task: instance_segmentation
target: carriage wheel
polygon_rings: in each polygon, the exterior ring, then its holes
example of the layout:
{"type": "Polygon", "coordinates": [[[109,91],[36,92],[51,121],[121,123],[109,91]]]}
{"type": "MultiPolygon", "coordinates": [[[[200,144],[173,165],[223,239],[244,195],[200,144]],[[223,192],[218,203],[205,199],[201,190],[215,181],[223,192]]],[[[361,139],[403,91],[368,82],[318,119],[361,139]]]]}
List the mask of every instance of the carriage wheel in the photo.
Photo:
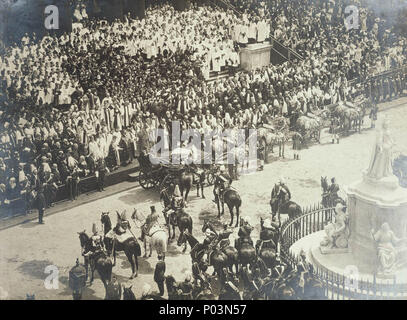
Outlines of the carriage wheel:
{"type": "Polygon", "coordinates": [[[215,180],[215,174],[214,172],[210,172],[206,175],[208,176],[206,177],[208,185],[210,185],[210,186],[214,184],[215,180]]]}
{"type": "Polygon", "coordinates": [[[156,186],[156,182],[152,179],[151,175],[142,170],[140,170],[139,173],[139,183],[142,188],[146,190],[148,190],[152,189],[156,186]]]}

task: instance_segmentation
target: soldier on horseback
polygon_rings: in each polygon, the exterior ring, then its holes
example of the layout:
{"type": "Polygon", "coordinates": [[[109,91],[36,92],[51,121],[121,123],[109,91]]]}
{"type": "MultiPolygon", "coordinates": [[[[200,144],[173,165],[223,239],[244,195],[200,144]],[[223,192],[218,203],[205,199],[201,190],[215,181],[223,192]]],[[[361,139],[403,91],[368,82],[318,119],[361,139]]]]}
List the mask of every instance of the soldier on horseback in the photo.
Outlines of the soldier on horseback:
{"type": "Polygon", "coordinates": [[[121,235],[125,233],[126,233],[126,231],[131,229],[131,227],[129,221],[128,219],[127,221],[126,210],[124,210],[120,216],[118,212],[118,222],[114,230],[117,235],[121,235]]]}
{"type": "Polygon", "coordinates": [[[266,219],[262,225],[262,229],[260,233],[260,240],[257,241],[256,246],[256,251],[258,255],[262,249],[263,248],[270,248],[275,249],[277,248],[277,244],[275,241],[275,237],[278,232],[278,226],[277,224],[272,222],[270,219],[266,219]]]}
{"type": "Polygon", "coordinates": [[[221,250],[225,248],[226,247],[230,246],[230,242],[229,237],[233,232],[233,231],[228,229],[228,225],[226,224],[223,225],[223,229],[219,234],[217,240],[217,245],[218,243],[221,250]]]}
{"type": "Polygon", "coordinates": [[[328,191],[329,198],[328,198],[331,205],[332,206],[334,206],[337,199],[340,198],[338,194],[340,188],[336,181],[337,180],[333,177],[331,180],[331,184],[328,189],[327,191],[328,191]]]}
{"type": "MultiPolygon", "coordinates": [[[[220,201],[223,202],[223,195],[226,190],[230,187],[232,183],[232,179],[226,171],[225,165],[224,167],[223,164],[220,168],[220,173],[216,176],[215,181],[215,191],[214,189],[215,194],[219,197],[220,201]]],[[[216,203],[216,200],[213,200],[214,203],[216,203]]]]}
{"type": "Polygon", "coordinates": [[[237,246],[236,247],[239,251],[238,247],[239,249],[243,243],[247,243],[253,246],[253,242],[250,235],[253,229],[254,229],[251,225],[250,217],[246,216],[241,218],[241,225],[238,232],[237,246]]]}
{"type": "Polygon", "coordinates": [[[172,198],[169,204],[163,211],[164,216],[167,222],[168,220],[172,218],[173,214],[176,213],[181,210],[185,207],[185,202],[183,197],[182,196],[178,185],[176,185],[173,194],[172,198]],[[168,210],[169,211],[172,210],[172,214],[171,212],[169,217],[167,214],[168,210]]]}
{"type": "Polygon", "coordinates": [[[91,237],[91,248],[88,252],[84,254],[84,257],[88,257],[90,259],[91,265],[93,265],[95,261],[94,262],[94,257],[98,257],[97,256],[102,253],[105,254],[105,250],[104,246],[103,237],[100,235],[95,222],[94,224],[93,222],[92,231],[93,235],[91,237]]]}
{"type": "Polygon", "coordinates": [[[280,191],[278,197],[282,200],[282,204],[286,202],[291,200],[291,193],[289,189],[285,183],[285,182],[284,178],[281,177],[279,181],[280,191]]]}
{"type": "Polygon", "coordinates": [[[151,206],[150,209],[151,212],[150,213],[147,217],[145,222],[142,226],[141,228],[142,232],[141,236],[139,239],[142,241],[144,241],[146,235],[148,236],[153,225],[154,225],[158,222],[159,216],[157,212],[156,211],[155,206],[151,206]]]}

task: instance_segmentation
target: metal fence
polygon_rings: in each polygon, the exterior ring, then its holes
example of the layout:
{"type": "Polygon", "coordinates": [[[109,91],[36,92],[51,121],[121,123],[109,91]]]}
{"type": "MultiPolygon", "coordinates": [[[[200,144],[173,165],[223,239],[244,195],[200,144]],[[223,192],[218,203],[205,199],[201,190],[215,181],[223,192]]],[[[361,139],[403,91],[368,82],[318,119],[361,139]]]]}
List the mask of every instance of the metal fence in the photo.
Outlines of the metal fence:
{"type": "MultiPolygon", "coordinates": [[[[373,280],[360,278],[355,275],[345,275],[336,273],[320,266],[313,265],[311,269],[314,279],[318,281],[324,289],[325,298],[333,300],[380,300],[407,299],[407,284],[403,283],[397,283],[396,278],[385,280],[378,280],[374,273],[373,280]]],[[[283,258],[291,267],[295,267],[299,265],[300,261],[300,257],[291,251],[291,247],[294,243],[311,234],[323,230],[327,223],[331,222],[334,212],[334,208],[325,208],[320,204],[303,208],[303,213],[295,218],[286,220],[281,227],[281,242],[280,251],[283,258]]]]}

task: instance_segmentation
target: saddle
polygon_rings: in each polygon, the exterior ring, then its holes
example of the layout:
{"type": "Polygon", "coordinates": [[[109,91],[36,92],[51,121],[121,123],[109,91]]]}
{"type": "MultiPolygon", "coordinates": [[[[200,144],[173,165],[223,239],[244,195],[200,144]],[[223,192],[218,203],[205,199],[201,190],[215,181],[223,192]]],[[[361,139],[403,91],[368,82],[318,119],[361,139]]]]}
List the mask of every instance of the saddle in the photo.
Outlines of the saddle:
{"type": "Polygon", "coordinates": [[[123,243],[129,239],[134,237],[130,232],[126,231],[120,234],[119,234],[112,229],[105,235],[106,238],[115,239],[120,243],[123,243]]]}
{"type": "Polygon", "coordinates": [[[258,248],[257,251],[259,254],[263,248],[275,249],[277,247],[272,239],[268,239],[266,240],[258,240],[256,246],[258,248]]]}
{"type": "Polygon", "coordinates": [[[148,232],[147,236],[152,237],[156,232],[163,231],[165,232],[165,230],[160,224],[156,223],[154,224],[150,227],[149,234],[148,232]]]}

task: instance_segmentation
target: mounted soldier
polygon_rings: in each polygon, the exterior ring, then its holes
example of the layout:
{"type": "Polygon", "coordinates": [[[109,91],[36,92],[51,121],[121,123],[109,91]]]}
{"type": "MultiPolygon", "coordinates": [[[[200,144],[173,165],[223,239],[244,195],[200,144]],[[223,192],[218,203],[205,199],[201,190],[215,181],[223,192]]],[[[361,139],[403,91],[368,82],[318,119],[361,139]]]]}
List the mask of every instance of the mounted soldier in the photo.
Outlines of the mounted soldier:
{"type": "Polygon", "coordinates": [[[259,254],[263,248],[270,248],[276,250],[277,248],[277,243],[278,239],[277,238],[279,230],[278,231],[279,225],[271,221],[271,219],[266,219],[261,225],[260,239],[257,241],[256,246],[256,251],[258,255],[260,255],[259,254]]]}
{"type": "Polygon", "coordinates": [[[171,201],[163,211],[164,216],[168,224],[172,218],[173,220],[174,218],[174,212],[175,214],[179,211],[182,210],[185,206],[185,201],[181,194],[180,190],[178,185],[176,185],[174,189],[173,195],[171,201]],[[169,212],[171,209],[172,211],[169,216],[167,214],[168,210],[169,212]]]}
{"type": "Polygon", "coordinates": [[[253,229],[254,229],[251,225],[251,221],[249,217],[247,216],[241,218],[241,224],[239,229],[238,234],[237,244],[236,249],[240,250],[239,249],[243,243],[247,243],[253,246],[253,242],[250,235],[253,229]]]}
{"type": "Polygon", "coordinates": [[[93,223],[92,229],[91,244],[92,244],[91,248],[88,252],[84,254],[84,257],[88,257],[90,261],[91,267],[91,268],[94,267],[95,259],[93,259],[99,255],[99,254],[104,253],[105,255],[105,249],[102,235],[100,235],[96,225],[96,223],[93,223]]]}
{"type": "Polygon", "coordinates": [[[127,232],[127,230],[130,230],[131,228],[129,221],[128,219],[127,221],[126,210],[124,210],[121,215],[117,212],[118,220],[116,227],[113,229],[118,236],[119,234],[119,236],[127,232]]]}
{"type": "Polygon", "coordinates": [[[272,211],[272,220],[275,221],[276,219],[276,215],[280,213],[279,211],[280,211],[281,206],[291,200],[291,193],[285,182],[284,178],[281,177],[278,182],[274,187],[271,194],[271,199],[270,204],[272,211]]]}
{"type": "Polygon", "coordinates": [[[291,193],[285,182],[284,178],[281,177],[279,181],[280,188],[280,192],[278,197],[282,200],[281,204],[280,205],[285,203],[291,200],[291,193]]]}
{"type": "Polygon", "coordinates": [[[229,230],[227,224],[225,224],[223,225],[223,229],[218,235],[217,240],[217,244],[218,244],[220,249],[222,250],[227,247],[230,246],[230,242],[229,238],[230,236],[233,232],[233,230],[229,230]]]}
{"type": "Polygon", "coordinates": [[[338,194],[338,193],[340,190],[340,188],[336,181],[336,178],[333,177],[331,180],[331,184],[328,189],[329,200],[329,204],[330,202],[331,206],[335,206],[336,203],[335,203],[338,198],[340,198],[338,194]]]}
{"type": "MultiPolygon", "coordinates": [[[[151,212],[150,213],[147,217],[144,224],[143,224],[141,228],[142,232],[141,236],[139,239],[142,241],[144,241],[146,235],[149,236],[150,234],[151,229],[154,225],[158,223],[159,216],[157,212],[156,211],[155,206],[151,206],[150,208],[151,212]]],[[[137,214],[136,213],[136,210],[135,212],[133,215],[137,214]]]]}
{"type": "MultiPolygon", "coordinates": [[[[221,202],[223,202],[223,195],[226,190],[230,187],[232,183],[232,179],[226,171],[225,165],[224,167],[223,164],[220,168],[220,173],[216,176],[215,181],[215,187],[214,191],[218,196],[221,202]]],[[[214,203],[216,203],[216,200],[213,200],[214,203]]]]}

